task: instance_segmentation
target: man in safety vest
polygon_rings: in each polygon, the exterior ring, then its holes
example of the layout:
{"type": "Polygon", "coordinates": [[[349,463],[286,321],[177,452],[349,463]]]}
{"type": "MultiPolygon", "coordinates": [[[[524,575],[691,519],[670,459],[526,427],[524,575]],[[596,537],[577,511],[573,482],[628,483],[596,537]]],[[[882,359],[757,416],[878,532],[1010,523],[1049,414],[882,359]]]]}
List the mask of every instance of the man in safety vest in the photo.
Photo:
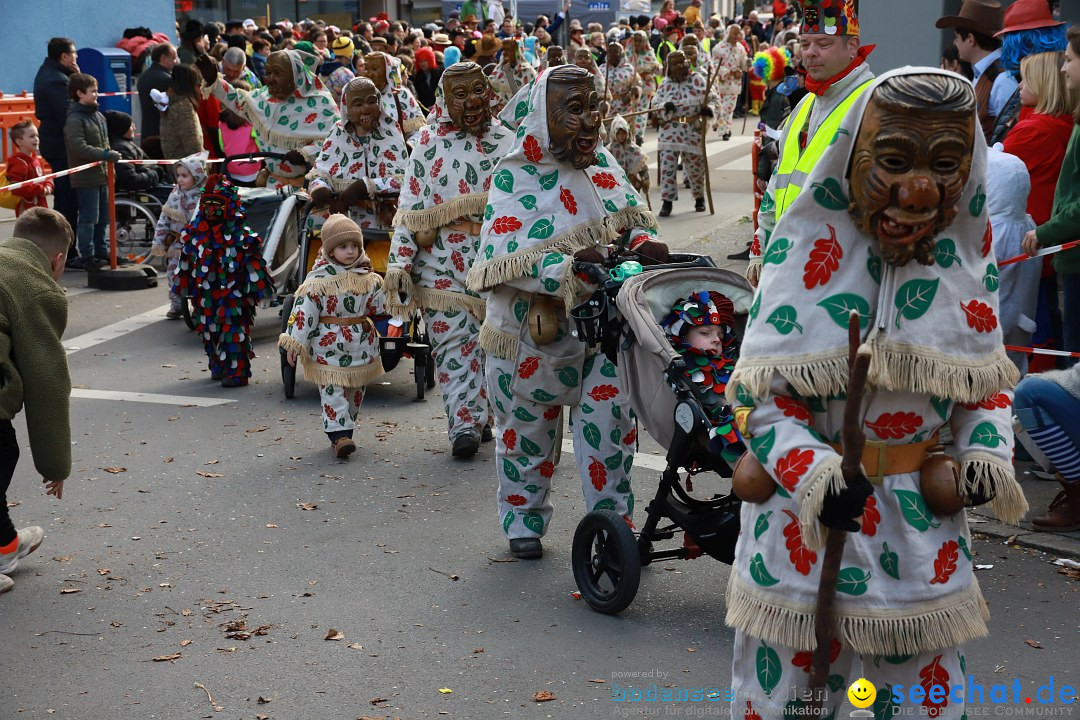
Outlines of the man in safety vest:
{"type": "Polygon", "coordinates": [[[874,76],[864,59],[875,49],[873,45],[860,47],[858,22],[854,0],[846,0],[842,3],[824,3],[819,0],[808,0],[804,5],[803,23],[800,36],[808,93],[789,115],[781,136],[776,171],[766,188],[758,214],[758,229],[751,245],[747,278],[756,287],[764,266],[770,235],[778,220],[801,191],[810,172],[828,150],[847,111],[870,85],[874,76]]]}

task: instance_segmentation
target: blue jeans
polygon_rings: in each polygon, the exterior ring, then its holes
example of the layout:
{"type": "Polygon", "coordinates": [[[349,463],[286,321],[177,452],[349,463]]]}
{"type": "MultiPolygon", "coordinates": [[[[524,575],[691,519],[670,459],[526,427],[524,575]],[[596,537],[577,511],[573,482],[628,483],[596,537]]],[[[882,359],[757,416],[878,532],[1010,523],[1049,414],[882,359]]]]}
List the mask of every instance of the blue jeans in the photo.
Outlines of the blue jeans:
{"type": "Polygon", "coordinates": [[[1038,430],[1051,425],[1058,425],[1076,446],[1080,449],[1080,424],[1075,420],[1080,414],[1080,401],[1057,384],[1041,378],[1037,375],[1028,375],[1016,386],[1014,398],[1014,413],[1025,430],[1038,430]]]}
{"type": "MultiPolygon", "coordinates": [[[[1063,350],[1080,353],[1080,274],[1060,274],[1060,278],[1064,301],[1062,310],[1063,338],[1063,350]]],[[[1059,363],[1059,367],[1070,367],[1078,361],[1074,358],[1069,358],[1059,363]]]]}
{"type": "Polygon", "coordinates": [[[106,230],[109,221],[108,202],[108,187],[104,186],[76,189],[78,204],[77,247],[81,258],[89,258],[95,256],[104,257],[108,255],[108,247],[105,240],[106,230]]]}

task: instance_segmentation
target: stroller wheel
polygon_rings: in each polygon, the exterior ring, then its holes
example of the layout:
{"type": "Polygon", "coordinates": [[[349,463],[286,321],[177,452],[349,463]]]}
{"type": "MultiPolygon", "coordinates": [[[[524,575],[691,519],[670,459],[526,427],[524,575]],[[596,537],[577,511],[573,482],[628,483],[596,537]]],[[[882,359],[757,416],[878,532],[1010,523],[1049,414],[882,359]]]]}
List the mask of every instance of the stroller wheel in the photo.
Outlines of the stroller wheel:
{"type": "MultiPolygon", "coordinates": [[[[287,356],[287,352],[283,349],[279,349],[279,353],[283,386],[286,399],[293,399],[295,392],[296,368],[288,363],[287,356]]],[[[282,333],[286,332],[288,328],[288,322],[294,302],[294,296],[291,294],[287,294],[284,299],[281,306],[281,321],[282,333]]]]}
{"type": "Polygon", "coordinates": [[[597,510],[589,513],[583,518],[576,529],[572,549],[572,566],[575,580],[582,597],[592,609],[605,614],[616,614],[630,605],[639,587],[641,566],[638,545],[633,532],[621,516],[610,510],[597,510]]]}
{"type": "Polygon", "coordinates": [[[191,298],[186,296],[181,298],[183,319],[188,328],[193,331],[197,328],[197,323],[193,314],[193,302],[191,298]]]}

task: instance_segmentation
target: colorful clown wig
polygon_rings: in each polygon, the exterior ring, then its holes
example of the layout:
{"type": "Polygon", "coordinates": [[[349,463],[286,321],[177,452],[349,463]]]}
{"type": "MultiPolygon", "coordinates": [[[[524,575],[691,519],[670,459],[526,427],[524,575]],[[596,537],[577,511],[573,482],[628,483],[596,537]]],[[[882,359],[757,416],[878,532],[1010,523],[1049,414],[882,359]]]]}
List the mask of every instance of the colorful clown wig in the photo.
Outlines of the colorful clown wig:
{"type": "Polygon", "coordinates": [[[755,54],[753,59],[752,72],[753,76],[768,82],[778,82],[783,80],[785,76],[785,70],[791,63],[791,55],[786,48],[770,47],[755,54]]]}
{"type": "Polygon", "coordinates": [[[1067,45],[1067,26],[1063,24],[1052,27],[1046,27],[1002,33],[1001,61],[1004,68],[1014,76],[1019,77],[1020,61],[1027,56],[1047,52],[1064,52],[1067,45]]]}

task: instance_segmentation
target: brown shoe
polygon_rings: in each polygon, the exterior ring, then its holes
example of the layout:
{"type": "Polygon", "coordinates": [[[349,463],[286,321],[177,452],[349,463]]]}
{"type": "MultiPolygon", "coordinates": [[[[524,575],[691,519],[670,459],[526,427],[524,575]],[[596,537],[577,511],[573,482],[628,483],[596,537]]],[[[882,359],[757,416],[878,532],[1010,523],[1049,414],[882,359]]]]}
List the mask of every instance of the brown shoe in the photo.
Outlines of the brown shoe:
{"type": "Polygon", "coordinates": [[[333,449],[338,458],[346,458],[356,450],[356,446],[353,440],[347,437],[339,437],[333,444],[333,449]]]}
{"type": "Polygon", "coordinates": [[[1080,529],[1080,481],[1065,482],[1059,474],[1058,478],[1064,488],[1054,499],[1051,503],[1046,514],[1032,519],[1032,524],[1040,529],[1061,532],[1066,532],[1080,529]]]}

